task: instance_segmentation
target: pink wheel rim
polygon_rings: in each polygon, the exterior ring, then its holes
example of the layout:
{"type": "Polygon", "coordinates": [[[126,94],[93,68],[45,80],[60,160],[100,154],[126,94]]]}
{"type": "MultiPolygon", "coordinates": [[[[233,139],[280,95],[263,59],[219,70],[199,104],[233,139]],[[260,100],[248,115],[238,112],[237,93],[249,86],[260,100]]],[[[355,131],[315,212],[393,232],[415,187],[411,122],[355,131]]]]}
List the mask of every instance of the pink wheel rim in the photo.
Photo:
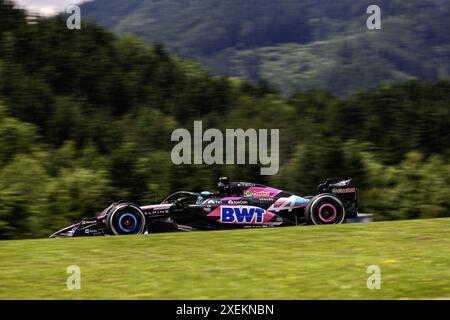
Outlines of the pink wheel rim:
{"type": "Polygon", "coordinates": [[[319,209],[319,216],[320,220],[326,223],[333,221],[336,217],[337,215],[337,211],[335,207],[335,206],[332,205],[327,203],[328,204],[323,204],[319,209]],[[332,217],[327,218],[323,216],[323,209],[327,207],[331,207],[333,211],[333,214],[330,216],[332,217]]]}

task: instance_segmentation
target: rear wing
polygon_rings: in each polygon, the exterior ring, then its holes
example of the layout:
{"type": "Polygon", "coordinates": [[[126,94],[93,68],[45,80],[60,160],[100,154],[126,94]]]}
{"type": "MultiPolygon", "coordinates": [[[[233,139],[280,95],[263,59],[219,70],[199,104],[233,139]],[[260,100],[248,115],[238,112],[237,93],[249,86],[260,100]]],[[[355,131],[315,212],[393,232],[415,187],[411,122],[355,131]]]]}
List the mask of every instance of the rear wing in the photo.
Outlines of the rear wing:
{"type": "Polygon", "coordinates": [[[356,217],[358,212],[358,189],[354,186],[351,185],[352,179],[330,178],[316,188],[318,193],[330,193],[338,197],[342,202],[347,212],[347,216],[350,218],[352,217],[356,217]]]}

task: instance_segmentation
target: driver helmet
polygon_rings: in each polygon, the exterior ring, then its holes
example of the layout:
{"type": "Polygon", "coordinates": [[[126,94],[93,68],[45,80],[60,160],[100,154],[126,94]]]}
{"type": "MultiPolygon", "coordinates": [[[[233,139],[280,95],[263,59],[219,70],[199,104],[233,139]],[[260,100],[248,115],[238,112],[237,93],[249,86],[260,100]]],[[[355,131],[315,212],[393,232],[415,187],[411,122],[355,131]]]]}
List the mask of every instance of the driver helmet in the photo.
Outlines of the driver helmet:
{"type": "Polygon", "coordinates": [[[197,196],[196,204],[199,205],[197,204],[202,204],[204,200],[212,196],[214,194],[208,191],[202,191],[198,197],[197,196]]]}

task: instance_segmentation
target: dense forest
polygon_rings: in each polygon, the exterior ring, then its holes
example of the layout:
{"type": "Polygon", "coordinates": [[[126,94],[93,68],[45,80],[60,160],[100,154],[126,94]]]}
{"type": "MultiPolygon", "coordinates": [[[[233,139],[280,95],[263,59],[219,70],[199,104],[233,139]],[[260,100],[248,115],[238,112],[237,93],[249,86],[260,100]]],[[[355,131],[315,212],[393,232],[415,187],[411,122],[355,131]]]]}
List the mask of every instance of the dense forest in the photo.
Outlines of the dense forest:
{"type": "Polygon", "coordinates": [[[394,85],[383,85],[342,98],[321,90],[297,90],[287,97],[281,94],[276,86],[264,81],[256,83],[226,77],[212,76],[199,64],[173,56],[159,43],[149,45],[143,40],[134,36],[116,36],[93,23],[83,23],[81,30],[67,30],[65,17],[60,16],[41,20],[35,24],[27,24],[24,12],[0,0],[0,239],[42,237],[80,217],[95,215],[111,201],[124,198],[141,204],[155,202],[174,190],[214,190],[217,177],[228,174],[233,180],[262,182],[301,194],[313,193],[317,185],[327,177],[352,177],[361,189],[360,207],[363,212],[373,212],[378,220],[450,216],[450,164],[448,160],[450,152],[449,120],[450,102],[450,81],[411,81],[394,85]],[[173,165],[169,154],[175,144],[169,140],[175,128],[192,128],[194,120],[202,120],[205,128],[280,128],[280,172],[273,176],[259,176],[259,167],[252,165],[173,165]]]}
{"type": "Polygon", "coordinates": [[[350,94],[359,89],[373,88],[382,83],[393,83],[413,79],[435,80],[450,77],[450,36],[448,32],[450,25],[450,8],[448,0],[341,0],[337,1],[299,0],[163,0],[94,0],[81,5],[83,18],[93,20],[118,34],[131,33],[142,37],[148,41],[162,41],[171,52],[184,57],[194,58],[216,74],[226,74],[256,81],[268,80],[286,93],[299,89],[326,89],[341,96],[350,94]],[[378,5],[381,9],[381,30],[368,30],[365,23],[369,16],[366,11],[370,5],[378,5]]]}

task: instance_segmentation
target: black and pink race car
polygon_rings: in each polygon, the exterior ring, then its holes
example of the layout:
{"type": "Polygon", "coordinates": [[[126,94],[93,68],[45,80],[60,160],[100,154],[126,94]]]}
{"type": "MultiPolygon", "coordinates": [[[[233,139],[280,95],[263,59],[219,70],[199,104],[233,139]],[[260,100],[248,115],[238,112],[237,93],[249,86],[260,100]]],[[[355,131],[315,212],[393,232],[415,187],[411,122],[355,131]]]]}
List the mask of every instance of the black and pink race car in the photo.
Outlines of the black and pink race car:
{"type": "Polygon", "coordinates": [[[319,185],[315,196],[298,196],[282,190],[260,184],[244,182],[231,182],[225,177],[219,179],[217,193],[205,191],[199,193],[195,192],[179,191],[169,196],[159,204],[153,205],[141,206],[125,201],[120,201],[112,204],[102,212],[100,216],[93,218],[86,218],[58,231],[49,237],[53,238],[87,236],[142,234],[147,233],[179,231],[214,230],[237,228],[247,228],[301,225],[340,224],[348,218],[356,218],[358,213],[357,204],[358,189],[350,185],[352,179],[327,179],[325,183],[319,185]]]}

